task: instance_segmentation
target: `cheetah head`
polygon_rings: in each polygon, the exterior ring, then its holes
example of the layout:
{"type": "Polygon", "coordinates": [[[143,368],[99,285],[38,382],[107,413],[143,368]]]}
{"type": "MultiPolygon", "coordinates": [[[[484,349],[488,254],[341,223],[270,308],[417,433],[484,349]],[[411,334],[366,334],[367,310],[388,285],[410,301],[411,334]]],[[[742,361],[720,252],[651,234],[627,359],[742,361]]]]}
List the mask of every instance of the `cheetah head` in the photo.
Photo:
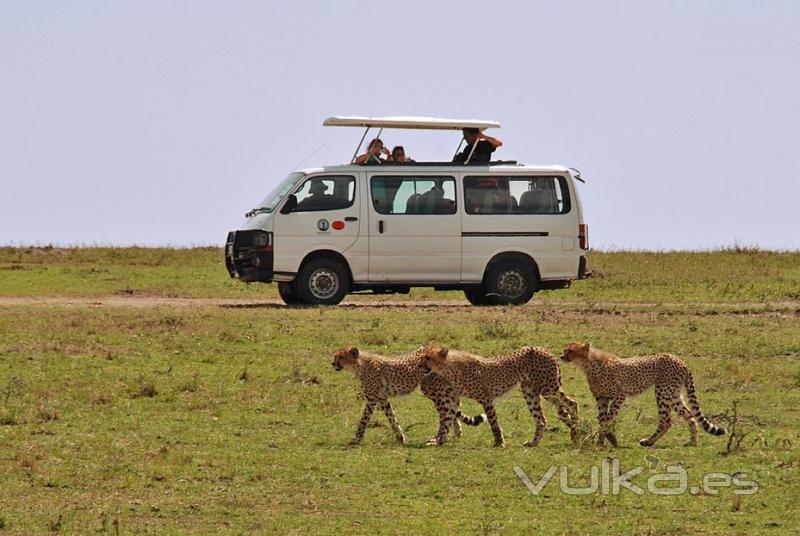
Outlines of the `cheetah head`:
{"type": "Polygon", "coordinates": [[[567,362],[574,362],[579,366],[588,361],[590,350],[590,343],[588,342],[583,343],[573,342],[566,346],[562,354],[561,359],[567,362]]]}
{"type": "Polygon", "coordinates": [[[338,351],[334,353],[332,364],[333,368],[338,371],[342,370],[344,368],[352,368],[356,364],[359,354],[358,348],[353,347],[349,347],[338,351]]]}
{"type": "Polygon", "coordinates": [[[431,372],[438,373],[446,366],[446,362],[449,350],[446,347],[438,346],[428,347],[423,349],[422,354],[423,358],[421,366],[426,373],[431,372]]]}

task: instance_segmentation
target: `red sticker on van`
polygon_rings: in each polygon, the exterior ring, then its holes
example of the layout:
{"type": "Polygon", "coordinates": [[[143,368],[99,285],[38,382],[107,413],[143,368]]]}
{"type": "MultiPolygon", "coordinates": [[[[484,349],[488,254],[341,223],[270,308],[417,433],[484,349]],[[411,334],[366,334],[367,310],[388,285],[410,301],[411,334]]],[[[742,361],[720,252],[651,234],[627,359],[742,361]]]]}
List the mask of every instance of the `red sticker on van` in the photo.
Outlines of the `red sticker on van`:
{"type": "Polygon", "coordinates": [[[345,223],[342,221],[337,220],[337,221],[332,222],[331,227],[336,230],[341,230],[345,227],[345,223]]]}

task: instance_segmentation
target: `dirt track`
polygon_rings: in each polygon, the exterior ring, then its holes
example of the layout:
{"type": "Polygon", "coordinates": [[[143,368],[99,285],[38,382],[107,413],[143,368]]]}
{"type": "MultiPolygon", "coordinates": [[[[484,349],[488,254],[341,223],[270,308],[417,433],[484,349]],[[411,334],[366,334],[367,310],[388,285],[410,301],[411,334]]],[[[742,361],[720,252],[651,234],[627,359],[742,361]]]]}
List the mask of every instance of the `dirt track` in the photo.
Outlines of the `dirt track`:
{"type": "MultiPolygon", "coordinates": [[[[160,307],[175,308],[198,307],[247,308],[281,308],[286,307],[280,299],[171,298],[167,297],[139,296],[62,297],[0,297],[0,306],[111,307],[147,308],[160,307]]],[[[708,302],[702,303],[680,302],[645,303],[633,302],[604,302],[600,303],[579,301],[543,300],[535,299],[523,307],[589,311],[601,313],[630,311],[645,312],[656,308],[660,311],[677,310],[690,313],[693,309],[705,311],[711,310],[723,314],[787,314],[795,316],[800,315],[800,301],[762,302],[708,302]]],[[[469,309],[474,308],[465,300],[396,300],[389,300],[372,296],[350,296],[338,307],[353,308],[428,308],[469,309]]]]}
{"type": "MultiPolygon", "coordinates": [[[[0,297],[0,306],[56,306],[79,307],[126,307],[139,308],[162,307],[217,307],[230,308],[285,307],[284,303],[278,298],[256,299],[203,298],[184,298],[150,297],[133,296],[129,297],[115,296],[105,296],[101,297],[0,297]]],[[[346,299],[340,306],[361,307],[466,307],[470,304],[466,301],[454,300],[434,300],[380,301],[373,299],[346,299]]]]}

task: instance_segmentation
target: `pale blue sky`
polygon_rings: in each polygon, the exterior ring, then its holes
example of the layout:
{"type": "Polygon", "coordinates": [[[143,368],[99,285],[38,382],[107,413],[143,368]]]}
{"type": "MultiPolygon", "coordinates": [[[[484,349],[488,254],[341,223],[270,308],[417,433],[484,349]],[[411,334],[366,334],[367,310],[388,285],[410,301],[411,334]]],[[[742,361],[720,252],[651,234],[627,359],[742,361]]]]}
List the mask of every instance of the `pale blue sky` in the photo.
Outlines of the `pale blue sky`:
{"type": "MultiPolygon", "coordinates": [[[[693,249],[739,244],[785,249],[800,249],[797,170],[800,80],[800,2],[681,1],[673,2],[460,2],[62,1],[1,0],[0,5],[0,244],[217,244],[276,183],[295,167],[347,162],[361,131],[320,126],[329,115],[424,115],[495,119],[504,127],[493,132],[506,143],[496,156],[528,163],[559,163],[579,168],[588,182],[580,190],[594,248],[693,249]]],[[[388,145],[402,143],[416,159],[449,159],[457,142],[456,134],[390,130],[383,136],[388,145]]]]}

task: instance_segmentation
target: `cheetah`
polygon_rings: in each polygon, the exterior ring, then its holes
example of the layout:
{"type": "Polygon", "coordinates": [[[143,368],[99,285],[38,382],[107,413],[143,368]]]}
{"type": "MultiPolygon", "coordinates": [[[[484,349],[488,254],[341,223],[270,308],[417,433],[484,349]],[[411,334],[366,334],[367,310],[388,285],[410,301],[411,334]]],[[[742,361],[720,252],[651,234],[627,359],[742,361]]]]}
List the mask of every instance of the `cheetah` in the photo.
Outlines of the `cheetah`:
{"type": "Polygon", "coordinates": [[[659,418],[657,430],[649,437],[640,440],[640,445],[648,447],[654,445],[671,427],[670,410],[674,411],[685,419],[689,427],[690,439],[686,446],[697,446],[697,421],[705,431],[713,435],[724,435],[726,430],[713,424],[704,417],[697,400],[692,373],[684,361],[673,355],[667,353],[623,359],[611,353],[594,348],[588,343],[570,343],[563,352],[562,360],[575,363],[586,375],[590,389],[596,400],[600,427],[597,442],[601,446],[606,438],[612,446],[617,447],[618,443],[614,430],[614,421],[626,397],[640,394],[654,385],[659,418]],[[686,389],[691,410],[687,406],[681,394],[682,387],[686,389]]]}
{"type": "Polygon", "coordinates": [[[353,443],[361,442],[376,404],[384,411],[397,439],[401,444],[405,444],[405,436],[393,412],[389,399],[393,396],[408,394],[420,386],[424,395],[434,403],[440,422],[439,429],[434,437],[445,442],[447,433],[444,423],[450,419],[455,420],[454,432],[457,437],[461,435],[460,421],[472,426],[477,426],[486,420],[485,414],[472,417],[463,415],[460,410],[460,399],[447,381],[434,374],[426,374],[422,367],[422,347],[413,353],[395,358],[391,358],[360,351],[354,346],[335,352],[332,365],[337,372],[345,368],[360,380],[362,391],[366,399],[366,405],[357,429],[353,443]]]}
{"type": "Polygon", "coordinates": [[[464,395],[476,400],[483,406],[493,433],[495,447],[501,447],[505,445],[502,429],[498,423],[493,401],[519,384],[530,412],[536,423],[535,436],[524,445],[537,446],[545,432],[546,420],[540,405],[540,395],[556,406],[558,418],[573,431],[577,420],[578,404],[562,391],[559,364],[555,357],[542,348],[525,347],[507,355],[489,358],[441,347],[432,347],[425,350],[424,367],[441,376],[453,385],[457,396],[464,395]]]}

